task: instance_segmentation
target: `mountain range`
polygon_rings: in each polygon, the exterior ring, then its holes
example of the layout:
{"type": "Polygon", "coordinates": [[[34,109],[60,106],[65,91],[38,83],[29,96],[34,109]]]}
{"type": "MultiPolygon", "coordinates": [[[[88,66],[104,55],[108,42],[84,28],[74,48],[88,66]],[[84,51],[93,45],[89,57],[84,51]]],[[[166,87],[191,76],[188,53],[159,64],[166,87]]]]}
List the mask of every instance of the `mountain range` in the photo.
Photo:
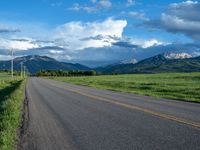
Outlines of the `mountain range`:
{"type": "MultiPolygon", "coordinates": [[[[41,70],[80,70],[84,71],[91,70],[89,67],[76,63],[78,64],[76,64],[61,62],[58,61],[52,58],[45,56],[33,55],[29,55],[31,56],[18,57],[14,59],[14,70],[20,70],[21,66],[21,63],[23,63],[23,64],[31,74],[35,74],[37,72],[41,70]]],[[[11,64],[10,61],[0,61],[0,70],[10,69],[11,64]]]]}
{"type": "MultiPolygon", "coordinates": [[[[36,74],[35,73],[41,70],[82,70],[80,71],[96,70],[97,72],[108,73],[142,73],[153,73],[174,72],[196,72],[200,71],[200,57],[194,57],[188,54],[184,53],[163,53],[143,60],[138,62],[134,59],[130,60],[127,60],[117,63],[102,67],[94,68],[90,68],[86,66],[76,63],[77,64],[62,62],[60,62],[52,58],[45,56],[34,55],[15,58],[14,61],[14,70],[20,70],[22,61],[27,70],[32,74],[36,74]]],[[[0,61],[0,70],[10,69],[10,61],[0,61]]]]}
{"type": "Polygon", "coordinates": [[[200,57],[191,57],[188,55],[182,54],[184,55],[179,54],[175,55],[176,54],[169,54],[163,53],[165,54],[160,54],[143,60],[138,62],[139,63],[132,64],[134,63],[127,64],[109,65],[109,66],[97,68],[98,71],[106,73],[154,73],[173,72],[196,72],[200,71],[200,57]]]}

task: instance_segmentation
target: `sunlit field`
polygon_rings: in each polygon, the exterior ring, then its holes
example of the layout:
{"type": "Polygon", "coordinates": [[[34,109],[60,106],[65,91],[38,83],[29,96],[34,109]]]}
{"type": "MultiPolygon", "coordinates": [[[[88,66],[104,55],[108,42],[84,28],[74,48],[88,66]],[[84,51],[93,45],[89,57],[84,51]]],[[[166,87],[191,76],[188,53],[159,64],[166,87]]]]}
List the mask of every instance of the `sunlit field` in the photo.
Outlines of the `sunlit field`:
{"type": "Polygon", "coordinates": [[[131,93],[144,95],[151,96],[166,98],[171,99],[181,100],[195,102],[200,102],[200,73],[165,73],[161,74],[145,74],[123,75],[105,75],[101,76],[69,77],[53,77],[53,79],[71,83],[82,85],[89,86],[97,88],[118,91],[131,93]]]}

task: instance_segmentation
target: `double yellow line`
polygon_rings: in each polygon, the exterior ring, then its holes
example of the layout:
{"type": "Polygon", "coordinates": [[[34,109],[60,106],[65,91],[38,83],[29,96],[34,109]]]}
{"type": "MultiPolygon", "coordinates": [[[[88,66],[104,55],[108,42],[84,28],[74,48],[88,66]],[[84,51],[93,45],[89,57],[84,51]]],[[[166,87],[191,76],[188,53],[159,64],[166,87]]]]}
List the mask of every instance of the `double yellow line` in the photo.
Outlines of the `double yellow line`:
{"type": "Polygon", "coordinates": [[[69,88],[64,87],[65,90],[82,95],[93,99],[93,100],[97,100],[113,104],[127,108],[132,109],[146,113],[162,118],[173,121],[183,124],[188,125],[194,127],[198,129],[200,129],[200,123],[195,122],[191,121],[181,118],[170,115],[157,112],[138,106],[130,104],[126,104],[115,100],[113,99],[102,97],[94,95],[88,94],[84,92],[79,91],[69,88]]]}

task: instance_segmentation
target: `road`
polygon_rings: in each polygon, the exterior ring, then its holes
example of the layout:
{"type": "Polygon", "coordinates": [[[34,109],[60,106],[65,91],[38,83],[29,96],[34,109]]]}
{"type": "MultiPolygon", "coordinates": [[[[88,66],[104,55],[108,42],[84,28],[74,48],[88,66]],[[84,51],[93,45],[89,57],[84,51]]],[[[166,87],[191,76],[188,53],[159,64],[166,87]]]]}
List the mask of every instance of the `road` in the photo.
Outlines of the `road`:
{"type": "Polygon", "coordinates": [[[26,113],[28,113],[28,120],[26,124],[27,127],[21,138],[19,149],[36,150],[121,150],[135,150],[139,149],[148,150],[178,150],[200,150],[200,104],[169,100],[116,92],[113,91],[99,90],[87,87],[74,85],[62,82],[38,78],[29,78],[27,85],[26,92],[28,103],[28,108],[26,113]]]}

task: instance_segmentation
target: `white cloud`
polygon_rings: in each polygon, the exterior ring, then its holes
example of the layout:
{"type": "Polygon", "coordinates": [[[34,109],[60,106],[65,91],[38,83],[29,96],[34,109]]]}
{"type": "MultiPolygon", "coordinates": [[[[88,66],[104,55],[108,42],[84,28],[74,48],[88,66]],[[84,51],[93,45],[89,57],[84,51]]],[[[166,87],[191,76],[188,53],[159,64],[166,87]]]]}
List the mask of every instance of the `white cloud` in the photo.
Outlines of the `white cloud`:
{"type": "Polygon", "coordinates": [[[56,28],[55,35],[57,44],[68,49],[72,49],[74,50],[87,48],[92,47],[98,47],[111,46],[111,45],[115,40],[115,38],[121,38],[122,36],[123,31],[127,24],[127,20],[115,20],[110,18],[102,22],[89,22],[85,23],[81,22],[70,22],[60,26],[56,28]],[[93,38],[98,36],[102,37],[100,38],[102,39],[94,39],[96,38],[93,38]]]}
{"type": "Polygon", "coordinates": [[[142,48],[146,48],[159,45],[162,45],[164,43],[157,41],[159,40],[153,39],[149,39],[151,40],[144,41],[143,46],[142,44],[142,48]]]}
{"type": "Polygon", "coordinates": [[[78,11],[82,10],[88,12],[88,13],[92,13],[97,11],[97,8],[92,6],[83,5],[85,6],[83,6],[77,3],[76,3],[72,5],[74,6],[68,9],[70,10],[77,11],[78,11]]]}
{"type": "Polygon", "coordinates": [[[0,53],[0,60],[10,60],[11,59],[11,55],[1,55],[0,53]]]}
{"type": "Polygon", "coordinates": [[[98,7],[104,8],[108,8],[112,7],[112,3],[108,0],[101,0],[97,2],[98,7]]]}
{"type": "Polygon", "coordinates": [[[100,10],[104,9],[108,9],[112,7],[112,2],[109,0],[91,0],[91,3],[93,4],[89,5],[82,5],[78,3],[74,3],[72,7],[68,8],[68,10],[79,11],[83,10],[84,11],[88,12],[89,13],[94,13],[100,10]]]}
{"type": "Polygon", "coordinates": [[[60,50],[50,50],[48,51],[52,54],[62,54],[64,52],[60,50]]]}
{"type": "Polygon", "coordinates": [[[13,41],[9,42],[10,44],[10,48],[21,50],[26,50],[34,48],[38,48],[38,45],[36,44],[34,44],[29,41],[13,41]]]}
{"type": "Polygon", "coordinates": [[[179,8],[177,7],[183,6],[187,6],[195,4],[198,4],[198,1],[186,0],[188,1],[184,1],[180,3],[174,3],[170,4],[170,7],[179,8]]]}
{"type": "Polygon", "coordinates": [[[141,48],[148,48],[154,46],[163,45],[163,46],[168,44],[170,43],[166,43],[154,38],[150,39],[145,39],[130,37],[132,38],[128,37],[123,37],[123,40],[129,43],[130,44],[135,45],[141,48]]]}
{"type": "Polygon", "coordinates": [[[10,40],[2,38],[0,38],[0,48],[3,49],[7,49],[22,50],[27,50],[33,48],[37,48],[39,47],[37,43],[32,43],[32,42],[28,40],[24,41],[26,40],[22,41],[14,40],[10,40]]]}

